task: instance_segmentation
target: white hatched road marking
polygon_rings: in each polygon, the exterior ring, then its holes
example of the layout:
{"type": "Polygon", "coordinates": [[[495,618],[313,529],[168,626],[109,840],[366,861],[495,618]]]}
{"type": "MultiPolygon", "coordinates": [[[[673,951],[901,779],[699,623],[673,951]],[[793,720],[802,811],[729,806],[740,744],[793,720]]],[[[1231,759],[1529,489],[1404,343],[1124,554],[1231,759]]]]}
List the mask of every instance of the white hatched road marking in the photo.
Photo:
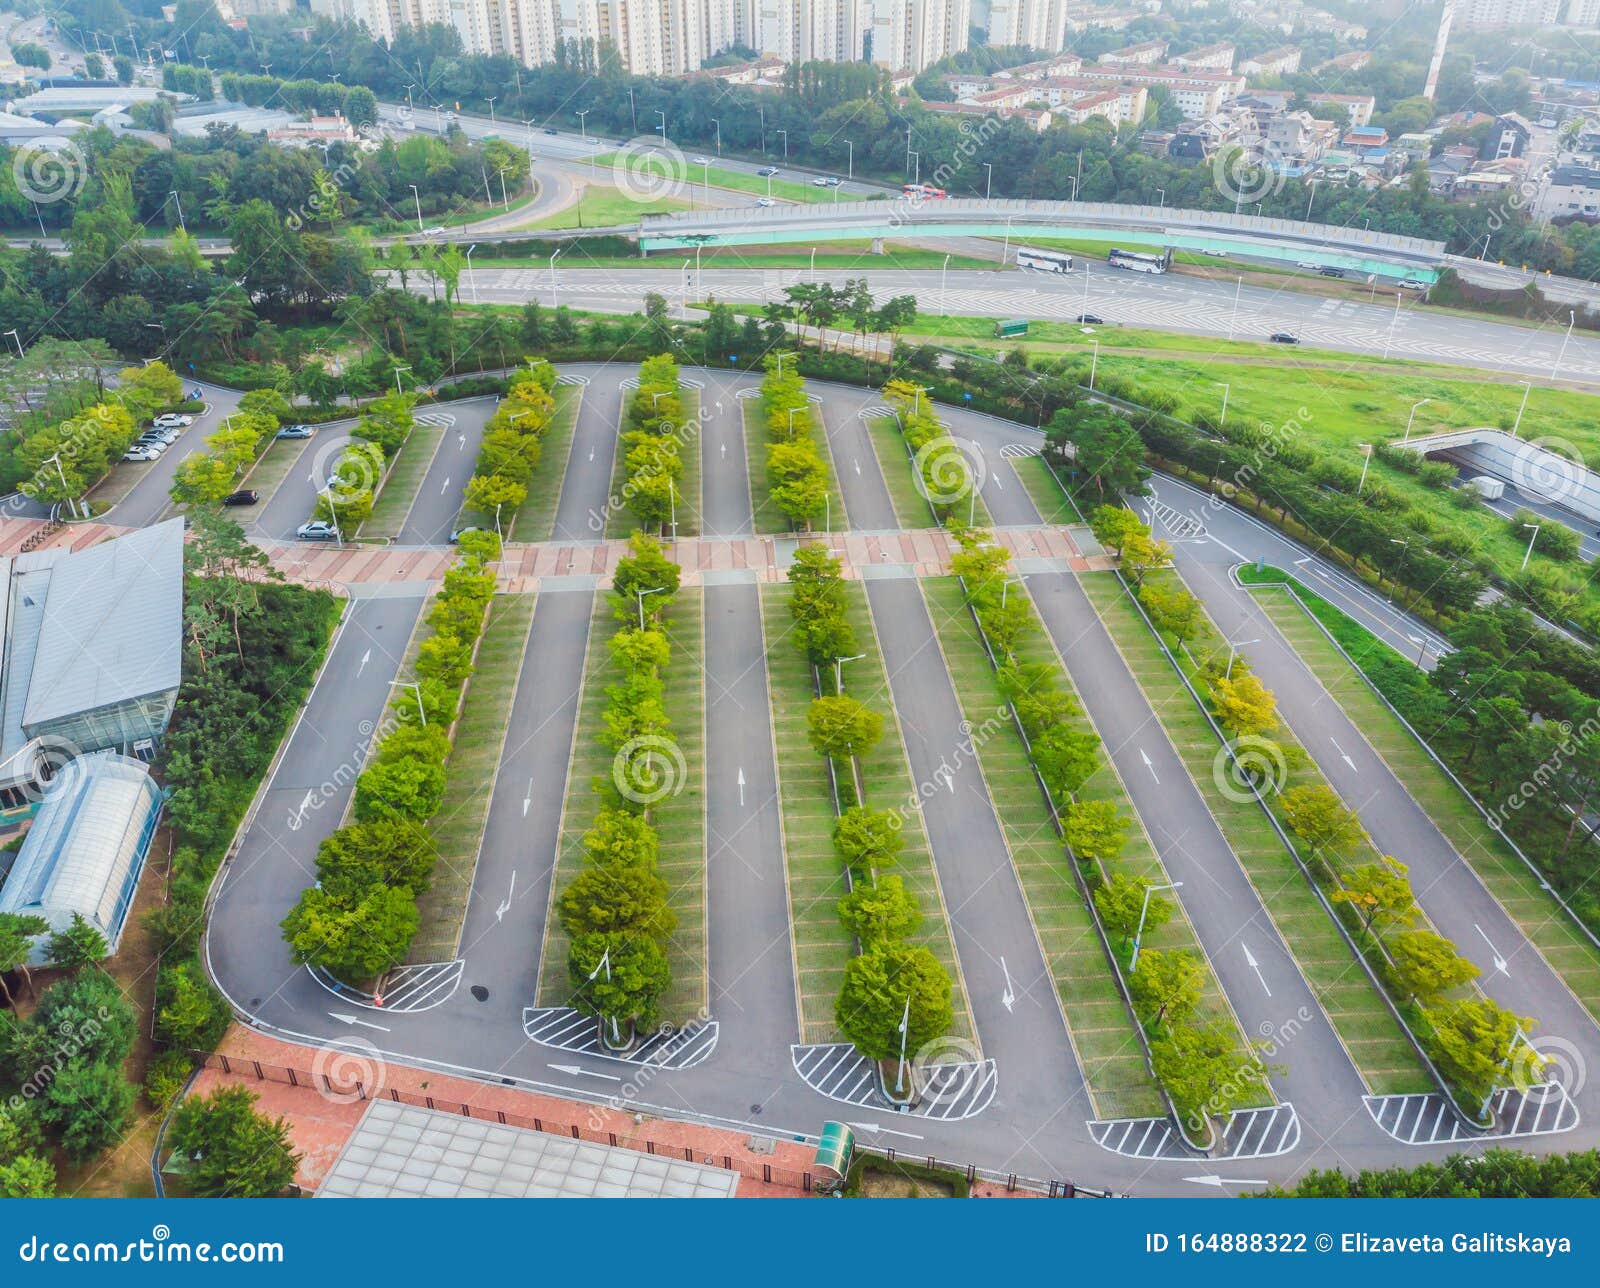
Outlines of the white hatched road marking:
{"type": "Polygon", "coordinates": [[[523,1015],[524,1035],[536,1045],[593,1056],[628,1064],[647,1065],[668,1070],[686,1069],[704,1062],[716,1049],[720,1026],[715,1020],[678,1029],[665,1027],[648,1038],[630,1053],[620,1054],[608,1051],[600,1040],[595,1018],[568,1007],[525,1008],[523,1015]]]}
{"type": "Polygon", "coordinates": [[[586,375],[575,373],[563,373],[558,375],[556,383],[560,385],[579,386],[589,386],[590,378],[586,375]]]}
{"type": "Polygon", "coordinates": [[[1293,1104],[1286,1104],[1238,1111],[1230,1116],[1224,1128],[1222,1151],[1205,1156],[1187,1146],[1169,1118],[1138,1118],[1089,1121],[1087,1125],[1094,1143],[1111,1153],[1154,1161],[1193,1161],[1198,1158],[1240,1160],[1275,1157],[1297,1149],[1301,1139],[1301,1125],[1293,1104]]]}
{"type": "Polygon", "coordinates": [[[449,429],[457,423],[455,413],[439,411],[425,411],[414,416],[414,421],[418,424],[444,428],[449,429]]]}
{"type": "Polygon", "coordinates": [[[431,1009],[448,1000],[458,987],[464,973],[465,959],[458,959],[448,962],[404,966],[390,972],[381,982],[376,996],[350,988],[319,968],[308,965],[307,970],[324,989],[348,1004],[392,1014],[414,1013],[431,1009]]]}
{"type": "Polygon", "coordinates": [[[1552,1082],[1531,1087],[1524,1093],[1508,1087],[1496,1093],[1492,1105],[1500,1130],[1477,1131],[1464,1124],[1442,1093],[1427,1093],[1363,1097],[1370,1116],[1387,1135],[1404,1144],[1420,1146],[1531,1137],[1572,1132],[1580,1123],[1580,1112],[1562,1085],[1552,1082]]]}
{"type": "MultiPolygon", "coordinates": [[[[834,1101],[869,1108],[896,1108],[878,1090],[874,1062],[856,1051],[849,1043],[790,1046],[794,1069],[812,1089],[834,1101]]],[[[922,1102],[898,1117],[953,1121],[974,1117],[988,1107],[997,1089],[997,1071],[993,1059],[923,1066],[918,1071],[925,1084],[922,1102]]]]}
{"type": "Polygon", "coordinates": [[[1003,459],[1020,459],[1030,457],[1036,457],[1042,455],[1043,448],[1041,444],[1007,443],[1002,446],[1001,455],[1003,459]]]}

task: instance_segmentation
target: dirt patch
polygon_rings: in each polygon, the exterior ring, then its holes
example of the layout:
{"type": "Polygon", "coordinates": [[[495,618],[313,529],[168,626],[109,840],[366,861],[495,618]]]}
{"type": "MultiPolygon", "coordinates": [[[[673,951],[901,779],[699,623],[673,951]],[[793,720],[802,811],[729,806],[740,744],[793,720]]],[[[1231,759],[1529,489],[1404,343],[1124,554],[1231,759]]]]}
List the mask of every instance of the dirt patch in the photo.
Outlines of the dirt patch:
{"type": "Polygon", "coordinates": [[[895,1170],[885,1170],[869,1167],[863,1169],[860,1179],[860,1196],[868,1198],[955,1198],[953,1185],[933,1180],[911,1177],[895,1170]]]}

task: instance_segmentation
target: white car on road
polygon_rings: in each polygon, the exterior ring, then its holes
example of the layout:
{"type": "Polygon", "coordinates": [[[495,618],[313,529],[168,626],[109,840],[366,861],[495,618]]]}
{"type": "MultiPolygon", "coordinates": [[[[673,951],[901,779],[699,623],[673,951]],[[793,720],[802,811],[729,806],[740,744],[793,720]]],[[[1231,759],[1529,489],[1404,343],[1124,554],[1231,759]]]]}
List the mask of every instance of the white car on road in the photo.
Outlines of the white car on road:
{"type": "Polygon", "coordinates": [[[193,424],[193,417],[189,415],[172,413],[167,413],[155,417],[152,423],[157,429],[180,429],[185,428],[193,424]]]}

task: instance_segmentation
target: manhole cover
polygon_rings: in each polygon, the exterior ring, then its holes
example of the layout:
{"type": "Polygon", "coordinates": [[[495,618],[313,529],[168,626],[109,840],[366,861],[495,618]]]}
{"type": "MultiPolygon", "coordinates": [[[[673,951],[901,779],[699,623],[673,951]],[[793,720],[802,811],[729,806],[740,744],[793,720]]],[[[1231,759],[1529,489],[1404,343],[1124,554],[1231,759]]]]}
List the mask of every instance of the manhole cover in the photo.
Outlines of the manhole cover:
{"type": "Polygon", "coordinates": [[[758,1104],[752,1104],[750,1107],[750,1113],[757,1115],[762,1114],[762,1105],[758,1104]]]}
{"type": "Polygon", "coordinates": [[[486,987],[479,985],[475,985],[470,988],[471,995],[479,1002],[483,1002],[487,1000],[489,996],[489,991],[486,987]]]}

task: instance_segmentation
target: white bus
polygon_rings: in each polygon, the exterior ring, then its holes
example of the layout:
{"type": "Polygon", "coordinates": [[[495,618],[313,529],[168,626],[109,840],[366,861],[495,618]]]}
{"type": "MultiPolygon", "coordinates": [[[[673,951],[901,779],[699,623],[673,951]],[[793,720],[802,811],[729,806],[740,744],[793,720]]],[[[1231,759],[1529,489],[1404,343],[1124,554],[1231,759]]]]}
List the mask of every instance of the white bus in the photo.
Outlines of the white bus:
{"type": "Polygon", "coordinates": [[[1069,272],[1073,266],[1073,261],[1070,255],[1057,251],[1020,246],[1016,250],[1015,263],[1018,268],[1061,273],[1069,272]]]}
{"type": "Polygon", "coordinates": [[[1170,249],[1158,254],[1122,250],[1114,248],[1108,253],[1107,260],[1108,266],[1114,268],[1156,274],[1165,273],[1171,265],[1172,253],[1170,249]]]}

